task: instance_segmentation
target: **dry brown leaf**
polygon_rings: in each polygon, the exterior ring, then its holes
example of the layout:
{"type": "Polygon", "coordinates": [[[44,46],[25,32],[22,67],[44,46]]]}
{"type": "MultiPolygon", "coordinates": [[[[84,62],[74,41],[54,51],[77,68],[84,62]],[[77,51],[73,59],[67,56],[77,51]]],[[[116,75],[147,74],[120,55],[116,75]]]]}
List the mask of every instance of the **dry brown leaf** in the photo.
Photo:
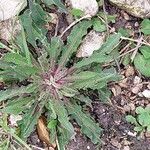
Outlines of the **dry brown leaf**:
{"type": "Polygon", "coordinates": [[[38,120],[37,128],[37,132],[40,140],[43,142],[44,142],[50,147],[55,148],[56,146],[56,144],[55,143],[51,143],[50,140],[50,136],[46,126],[46,118],[43,116],[41,116],[38,120]]]}

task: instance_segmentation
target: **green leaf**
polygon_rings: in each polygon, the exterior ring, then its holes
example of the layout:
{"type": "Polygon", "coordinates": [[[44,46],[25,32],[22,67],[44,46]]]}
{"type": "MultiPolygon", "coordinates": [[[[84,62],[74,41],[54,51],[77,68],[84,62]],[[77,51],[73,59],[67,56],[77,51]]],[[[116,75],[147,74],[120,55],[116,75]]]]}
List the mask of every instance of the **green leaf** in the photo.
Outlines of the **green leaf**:
{"type": "Polygon", "coordinates": [[[89,88],[94,89],[99,89],[104,87],[105,85],[106,87],[106,83],[110,81],[116,80],[116,78],[119,78],[117,74],[115,73],[107,73],[101,72],[103,73],[100,73],[95,77],[89,79],[78,81],[78,80],[71,85],[73,87],[79,89],[85,89],[89,88]]]}
{"type": "Polygon", "coordinates": [[[27,97],[25,98],[21,98],[15,99],[12,101],[8,101],[7,105],[1,110],[3,113],[7,113],[17,115],[29,107],[29,103],[30,105],[33,99],[32,97],[27,97]]]}
{"type": "Polygon", "coordinates": [[[5,100],[13,98],[13,97],[23,95],[21,94],[27,93],[25,94],[31,93],[35,91],[37,87],[35,85],[31,84],[30,85],[23,87],[25,86],[23,86],[19,88],[8,89],[4,91],[0,91],[0,96],[1,94],[0,98],[0,102],[5,100]]]}
{"type": "Polygon", "coordinates": [[[110,35],[106,41],[99,50],[100,52],[108,54],[112,52],[114,48],[118,45],[120,41],[121,35],[120,33],[116,33],[118,34],[114,34],[110,35]]]}
{"type": "Polygon", "coordinates": [[[71,132],[67,132],[69,131],[63,128],[59,127],[58,128],[59,133],[58,136],[58,150],[65,150],[66,146],[69,142],[72,136],[70,133],[71,132]]]}
{"type": "Polygon", "coordinates": [[[79,91],[72,89],[74,88],[70,88],[66,86],[65,86],[59,91],[61,92],[63,96],[70,97],[74,97],[78,92],[79,91]]]}
{"type": "Polygon", "coordinates": [[[112,93],[111,92],[107,87],[104,87],[98,90],[99,95],[99,99],[103,102],[105,102],[109,101],[112,93]]]}
{"type": "Polygon", "coordinates": [[[28,63],[26,58],[21,55],[17,53],[6,53],[3,58],[3,62],[4,61],[12,63],[19,65],[27,65],[28,63]]]}
{"type": "Polygon", "coordinates": [[[145,113],[145,109],[142,107],[140,106],[136,108],[136,113],[139,114],[145,113]]]}
{"type": "Polygon", "coordinates": [[[106,31],[106,25],[103,24],[99,18],[94,18],[92,21],[93,25],[93,29],[98,32],[102,32],[106,31]]]}
{"type": "Polygon", "coordinates": [[[32,44],[32,46],[36,47],[36,40],[38,39],[43,43],[45,44],[47,40],[46,39],[46,33],[47,31],[44,26],[48,21],[49,20],[48,16],[42,8],[41,6],[35,3],[33,3],[30,11],[28,8],[20,17],[23,27],[25,30],[27,34],[27,41],[32,44]]]}
{"type": "Polygon", "coordinates": [[[33,133],[34,129],[34,128],[37,123],[38,118],[39,118],[42,113],[43,108],[47,100],[49,95],[46,93],[41,93],[39,97],[36,102],[31,106],[33,107],[29,107],[31,108],[27,110],[23,116],[22,120],[19,122],[20,130],[21,131],[20,134],[21,139],[22,139],[26,140],[28,136],[29,137],[32,131],[33,133]]]}
{"type": "Polygon", "coordinates": [[[150,68],[150,59],[145,59],[143,55],[139,54],[137,54],[134,60],[134,64],[137,70],[139,70],[141,73],[142,74],[146,76],[146,77],[150,77],[150,69],[147,68],[150,68]]]}
{"type": "Polygon", "coordinates": [[[62,57],[60,59],[59,64],[59,68],[61,68],[61,67],[66,65],[67,62],[73,53],[77,51],[77,49],[81,42],[84,35],[86,35],[87,31],[88,28],[91,27],[91,21],[83,21],[79,23],[75,26],[74,27],[71,32],[67,40],[67,44],[63,49],[62,53],[62,57]]]}
{"type": "Polygon", "coordinates": [[[92,101],[88,96],[80,95],[82,94],[78,95],[74,98],[79,100],[80,100],[80,101],[85,103],[85,105],[91,107],[92,109],[92,101]]]}
{"type": "Polygon", "coordinates": [[[118,32],[121,33],[122,36],[129,37],[130,36],[129,32],[130,33],[129,29],[121,28],[119,28],[118,32]]]}
{"type": "Polygon", "coordinates": [[[136,126],[135,128],[134,126],[134,131],[139,132],[140,132],[144,129],[143,128],[142,126],[136,126]]]}
{"type": "Polygon", "coordinates": [[[150,35],[150,20],[148,19],[144,19],[141,24],[141,31],[146,35],[150,35]]]}
{"type": "Polygon", "coordinates": [[[73,137],[75,133],[74,134],[74,129],[72,125],[69,121],[67,110],[66,111],[65,107],[61,101],[58,101],[57,99],[55,100],[51,100],[49,103],[49,108],[54,110],[58,117],[58,121],[60,122],[61,126],[67,130],[68,130],[69,134],[70,133],[73,137]]]}
{"type": "Polygon", "coordinates": [[[114,15],[109,15],[103,12],[99,12],[98,15],[99,16],[105,20],[107,19],[107,22],[110,23],[110,22],[115,23],[116,21],[116,19],[117,15],[113,14],[114,15]]]}
{"type": "Polygon", "coordinates": [[[48,5],[53,5],[53,4],[57,6],[61,11],[66,13],[67,11],[66,7],[64,5],[61,1],[62,0],[43,0],[45,4],[46,3],[48,5]]]}
{"type": "Polygon", "coordinates": [[[93,63],[104,63],[112,61],[114,59],[110,56],[108,56],[104,54],[99,53],[95,53],[88,58],[84,58],[73,66],[73,67],[78,69],[79,68],[89,65],[93,63]]]}
{"type": "Polygon", "coordinates": [[[89,71],[83,71],[77,74],[75,74],[73,75],[68,77],[68,78],[66,79],[75,81],[78,80],[82,80],[80,81],[85,80],[92,78],[96,78],[99,74],[100,73],[89,71]]]}
{"type": "Polygon", "coordinates": [[[138,116],[138,120],[140,124],[144,127],[146,127],[150,125],[150,114],[147,112],[145,112],[143,113],[138,116]]]}
{"type": "Polygon", "coordinates": [[[136,118],[131,115],[127,115],[126,118],[127,122],[132,123],[130,124],[138,125],[137,120],[136,122],[136,118]]]}
{"type": "Polygon", "coordinates": [[[48,124],[47,127],[50,129],[56,128],[57,124],[57,120],[53,120],[55,119],[51,120],[48,124]]]}
{"type": "Polygon", "coordinates": [[[100,137],[101,129],[98,124],[97,124],[91,119],[89,115],[87,115],[84,113],[83,112],[81,109],[81,107],[75,104],[75,105],[68,104],[67,107],[68,110],[72,117],[73,118],[76,120],[79,125],[80,127],[81,125],[81,130],[85,135],[91,139],[94,144],[100,143],[100,137]]]}
{"type": "Polygon", "coordinates": [[[71,14],[76,17],[81,17],[85,14],[84,13],[83,11],[79,9],[74,8],[71,10],[71,14]]]}
{"type": "Polygon", "coordinates": [[[56,61],[59,55],[60,55],[61,49],[61,48],[63,44],[62,40],[58,37],[52,37],[51,40],[49,47],[48,46],[47,51],[50,56],[50,60],[53,61],[51,60],[56,61]]]}
{"type": "Polygon", "coordinates": [[[145,59],[150,59],[150,46],[142,46],[141,45],[140,50],[143,55],[145,59]]]}

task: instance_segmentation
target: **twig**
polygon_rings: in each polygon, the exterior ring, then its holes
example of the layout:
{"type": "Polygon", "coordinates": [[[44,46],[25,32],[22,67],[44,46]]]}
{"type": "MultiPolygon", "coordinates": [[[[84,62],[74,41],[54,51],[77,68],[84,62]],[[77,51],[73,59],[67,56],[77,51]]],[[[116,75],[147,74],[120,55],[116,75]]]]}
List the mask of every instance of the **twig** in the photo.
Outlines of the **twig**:
{"type": "MultiPolygon", "coordinates": [[[[140,40],[136,40],[134,39],[121,36],[121,39],[130,41],[138,43],[139,41],[140,40]]],[[[143,41],[142,39],[141,44],[145,45],[150,46],[150,44],[147,42],[143,42],[143,41]]]]}
{"type": "Polygon", "coordinates": [[[90,15],[86,15],[78,19],[73,22],[64,30],[60,36],[61,39],[67,31],[75,25],[82,20],[91,18],[91,16],[90,15]]]}
{"type": "Polygon", "coordinates": [[[38,150],[45,150],[45,149],[38,147],[34,145],[31,145],[31,147],[36,148],[38,150]]]}
{"type": "Polygon", "coordinates": [[[107,12],[105,6],[105,1],[103,0],[103,9],[105,20],[107,31],[108,36],[109,34],[109,28],[107,16],[107,12]]]}
{"type": "Polygon", "coordinates": [[[119,58],[123,56],[127,55],[127,54],[132,52],[135,51],[135,48],[132,49],[118,56],[117,58],[119,58]]]}
{"type": "Polygon", "coordinates": [[[120,55],[121,54],[125,51],[126,51],[127,47],[128,49],[131,44],[131,42],[127,44],[124,48],[119,51],[120,55]]]}
{"type": "Polygon", "coordinates": [[[140,48],[142,44],[141,43],[143,39],[143,36],[141,36],[138,41],[137,46],[136,44],[135,51],[133,53],[131,57],[131,61],[132,63],[137,53],[139,48],[140,48]]]}
{"type": "MultiPolygon", "coordinates": [[[[137,40],[135,39],[122,36],[121,37],[122,40],[126,40],[138,43],[139,40],[137,40]]],[[[110,29],[112,28],[112,27],[108,25],[104,19],[100,16],[97,17],[107,26],[107,24],[110,29]]],[[[141,42],[141,44],[145,45],[150,46],[150,44],[146,41],[143,39],[141,42]]],[[[113,32],[116,33],[117,35],[117,32],[113,32]]]]}
{"type": "Polygon", "coordinates": [[[57,21],[55,29],[55,35],[54,36],[56,37],[58,33],[58,29],[59,21],[57,21]]]}

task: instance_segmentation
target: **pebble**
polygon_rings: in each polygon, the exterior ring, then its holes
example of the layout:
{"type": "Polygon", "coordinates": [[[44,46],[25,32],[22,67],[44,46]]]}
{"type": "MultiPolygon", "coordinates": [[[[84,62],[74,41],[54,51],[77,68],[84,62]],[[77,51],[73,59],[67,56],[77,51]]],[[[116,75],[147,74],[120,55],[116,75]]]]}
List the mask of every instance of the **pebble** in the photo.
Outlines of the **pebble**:
{"type": "Polygon", "coordinates": [[[130,147],[128,146],[124,146],[123,150],[130,150],[130,147]]]}
{"type": "Polygon", "coordinates": [[[149,98],[150,98],[150,90],[147,89],[142,92],[142,93],[144,97],[149,98]]]}
{"type": "Polygon", "coordinates": [[[70,0],[70,1],[72,8],[79,9],[83,11],[85,15],[95,16],[97,14],[99,6],[98,8],[98,4],[96,0],[70,0]]]}
{"type": "Polygon", "coordinates": [[[80,46],[79,48],[76,56],[79,57],[87,57],[92,55],[94,51],[94,50],[98,50],[102,45],[104,41],[105,35],[105,34],[97,32],[93,30],[89,32],[83,40],[83,41],[80,46]]]}
{"type": "Polygon", "coordinates": [[[0,21],[2,21],[12,18],[16,15],[27,6],[27,0],[0,0],[0,21]]]}
{"type": "Polygon", "coordinates": [[[134,75],[135,71],[134,73],[134,68],[132,66],[128,66],[128,67],[125,72],[125,76],[128,77],[134,75]]]}
{"type": "Polygon", "coordinates": [[[150,0],[109,0],[109,1],[117,6],[123,10],[134,16],[141,18],[149,18],[150,16],[150,0]]]}
{"type": "Polygon", "coordinates": [[[135,77],[133,82],[135,85],[141,83],[142,81],[140,77],[136,76],[135,77]]]}

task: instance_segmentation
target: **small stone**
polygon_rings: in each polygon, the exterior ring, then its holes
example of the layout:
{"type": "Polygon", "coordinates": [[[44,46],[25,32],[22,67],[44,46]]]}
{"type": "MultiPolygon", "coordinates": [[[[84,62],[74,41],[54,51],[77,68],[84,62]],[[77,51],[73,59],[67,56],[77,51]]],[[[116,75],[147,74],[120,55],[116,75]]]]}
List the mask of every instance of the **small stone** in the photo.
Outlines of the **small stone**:
{"type": "Polygon", "coordinates": [[[137,94],[138,94],[142,87],[143,86],[139,84],[139,85],[136,86],[131,89],[132,93],[137,94]]]}
{"type": "Polygon", "coordinates": [[[134,111],[135,109],[135,104],[131,103],[129,103],[128,106],[130,107],[131,111],[134,111]]]}
{"type": "Polygon", "coordinates": [[[138,94],[138,96],[143,97],[143,95],[140,91],[138,94]]]}
{"type": "Polygon", "coordinates": [[[121,87],[117,85],[113,86],[115,87],[111,87],[113,88],[111,89],[114,95],[115,96],[119,96],[117,95],[121,94],[121,87]]]}
{"type": "Polygon", "coordinates": [[[110,141],[112,145],[118,148],[119,150],[121,148],[121,144],[117,141],[119,140],[114,139],[110,139],[112,140],[110,141]]]}
{"type": "Polygon", "coordinates": [[[135,71],[134,73],[134,68],[132,66],[128,66],[128,67],[125,72],[125,76],[128,77],[134,75],[135,71]]]}
{"type": "Polygon", "coordinates": [[[125,20],[129,20],[130,18],[128,14],[124,12],[123,15],[123,16],[125,20]]]}
{"type": "Polygon", "coordinates": [[[133,82],[135,85],[141,83],[142,81],[140,77],[136,76],[135,77],[133,82]]]}
{"type": "Polygon", "coordinates": [[[126,105],[125,104],[123,108],[125,112],[130,112],[131,109],[130,106],[126,105]]]}
{"type": "Polygon", "coordinates": [[[90,146],[87,146],[87,149],[90,150],[90,146]]]}
{"type": "Polygon", "coordinates": [[[130,150],[130,147],[128,146],[124,146],[123,150],[130,150]]]}
{"type": "Polygon", "coordinates": [[[87,57],[92,55],[94,51],[99,49],[102,45],[104,41],[105,35],[105,34],[97,32],[93,30],[89,32],[83,40],[83,42],[82,42],[80,47],[79,48],[76,56],[79,57],[87,57]]]}
{"type": "Polygon", "coordinates": [[[150,90],[147,89],[142,92],[142,93],[144,97],[149,98],[150,98],[150,90]]]}
{"type": "Polygon", "coordinates": [[[118,83],[120,87],[127,88],[128,88],[127,80],[129,79],[126,78],[122,80],[118,83]]]}
{"type": "Polygon", "coordinates": [[[129,136],[136,137],[137,133],[135,131],[134,133],[130,131],[127,132],[127,133],[129,136]]]}
{"type": "Polygon", "coordinates": [[[17,121],[21,120],[22,118],[22,116],[20,115],[10,115],[9,117],[10,125],[14,127],[14,126],[18,126],[17,121]]]}
{"type": "Polygon", "coordinates": [[[57,24],[58,22],[58,15],[54,13],[50,13],[48,14],[52,17],[51,18],[50,22],[54,24],[57,24]]]}
{"type": "Polygon", "coordinates": [[[130,14],[137,17],[142,18],[149,18],[150,16],[150,0],[108,0],[112,3],[116,5],[120,8],[126,11],[130,14]]]}
{"type": "Polygon", "coordinates": [[[23,10],[27,5],[27,0],[0,0],[0,21],[3,21],[11,18],[18,14],[19,14],[19,12],[23,10]]]}
{"type": "Polygon", "coordinates": [[[96,0],[70,0],[70,2],[72,6],[72,8],[79,9],[83,11],[85,15],[95,16],[98,11],[98,4],[96,0]]]}
{"type": "Polygon", "coordinates": [[[137,22],[135,22],[134,26],[137,27],[139,27],[139,23],[137,22]]]}

